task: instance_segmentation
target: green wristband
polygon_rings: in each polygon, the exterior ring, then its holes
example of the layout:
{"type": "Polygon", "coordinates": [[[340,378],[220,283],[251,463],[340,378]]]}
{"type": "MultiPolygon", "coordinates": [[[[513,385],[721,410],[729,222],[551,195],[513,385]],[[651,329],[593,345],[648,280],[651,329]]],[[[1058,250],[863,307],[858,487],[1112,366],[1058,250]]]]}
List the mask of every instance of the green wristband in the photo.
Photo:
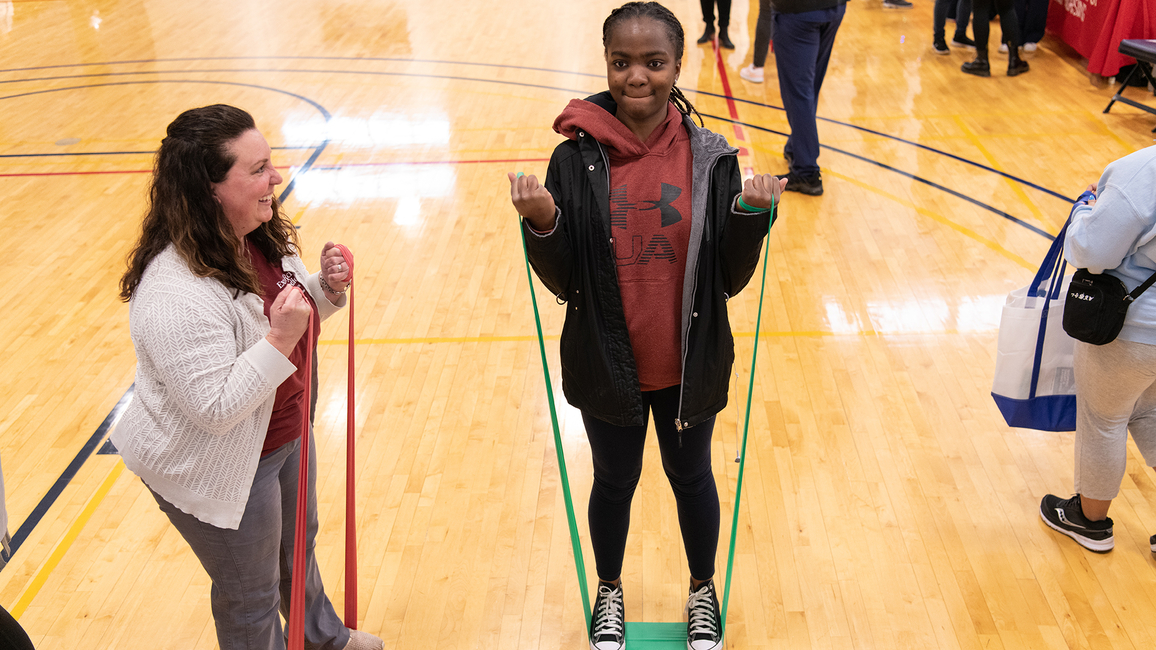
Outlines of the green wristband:
{"type": "Polygon", "coordinates": [[[750,206],[743,201],[741,195],[738,199],[738,206],[744,210],[750,213],[763,213],[768,212],[773,208],[768,208],[760,209],[750,206]]]}

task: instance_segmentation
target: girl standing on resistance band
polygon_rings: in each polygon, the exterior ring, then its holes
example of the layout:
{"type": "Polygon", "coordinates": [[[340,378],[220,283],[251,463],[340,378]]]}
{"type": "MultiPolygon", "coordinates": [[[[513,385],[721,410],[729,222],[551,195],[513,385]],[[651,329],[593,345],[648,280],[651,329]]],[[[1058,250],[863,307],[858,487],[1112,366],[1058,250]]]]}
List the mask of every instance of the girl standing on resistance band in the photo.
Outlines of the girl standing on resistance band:
{"type": "Polygon", "coordinates": [[[609,91],[571,102],[554,123],[554,130],[568,138],[552,154],[543,188],[535,176],[510,175],[512,202],[522,217],[529,258],[540,279],[567,307],[560,349],[564,394],[582,413],[593,459],[594,478],[588,513],[599,583],[590,632],[592,650],[620,650],[626,644],[621,575],[633,493],[640,477],[648,416],[653,413],[664,469],[673,489],[691,577],[687,640],[688,650],[714,650],[722,646],[720,610],[713,579],[720,523],[719,499],[711,467],[710,445],[715,415],[725,407],[734,352],[725,301],[744,287],[756,269],[763,239],[786,181],[765,174],[741,182],[735,149],[722,136],[698,127],[689,116],[696,111],[676,85],[684,47],[684,32],[676,16],[657,2],[630,2],[613,11],[602,26],[609,91]]]}
{"type": "Polygon", "coordinates": [[[211,602],[220,650],[283,650],[287,646],[278,611],[288,617],[294,552],[306,552],[304,646],[312,650],[376,650],[384,646],[378,637],[345,628],[325,593],[314,555],[317,526],[315,454],[309,454],[306,548],[293,548],[302,428],[310,409],[304,389],[313,376],[305,361],[323,320],[344,306],[350,268],[338,248],[328,242],[321,252],[321,272],[309,275],[300,257],[296,229],[283,213],[273,190],[283,179],[272,164],[270,147],[247,112],[229,106],[216,105],[183,112],[169,127],[157,155],[141,237],[133,249],[121,285],[121,298],[130,302],[130,329],[138,361],[133,399],[111,438],[128,468],[141,477],[162,510],[192,548],[212,580],[211,602]],[[304,336],[312,315],[313,337],[304,336]]]}

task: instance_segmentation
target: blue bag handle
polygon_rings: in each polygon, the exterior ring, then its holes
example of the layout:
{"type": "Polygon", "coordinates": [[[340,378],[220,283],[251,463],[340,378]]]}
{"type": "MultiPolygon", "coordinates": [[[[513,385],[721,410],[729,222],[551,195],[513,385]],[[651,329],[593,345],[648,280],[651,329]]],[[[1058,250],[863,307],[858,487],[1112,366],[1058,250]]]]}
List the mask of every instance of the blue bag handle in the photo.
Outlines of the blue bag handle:
{"type": "Polygon", "coordinates": [[[1046,299],[1042,308],[1039,329],[1035,351],[1029,394],[1029,399],[1035,399],[1040,369],[1044,342],[1046,335],[1048,319],[1051,303],[1058,298],[1062,286],[1067,264],[1062,255],[1067,231],[1076,207],[1095,197],[1090,191],[1082,193],[1073,206],[1068,218],[1061,230],[1053,240],[1052,244],[1030,286],[1028,295],[1035,297],[1045,297],[1046,299]],[[1045,279],[1050,280],[1046,294],[1040,291],[1045,279]]]}

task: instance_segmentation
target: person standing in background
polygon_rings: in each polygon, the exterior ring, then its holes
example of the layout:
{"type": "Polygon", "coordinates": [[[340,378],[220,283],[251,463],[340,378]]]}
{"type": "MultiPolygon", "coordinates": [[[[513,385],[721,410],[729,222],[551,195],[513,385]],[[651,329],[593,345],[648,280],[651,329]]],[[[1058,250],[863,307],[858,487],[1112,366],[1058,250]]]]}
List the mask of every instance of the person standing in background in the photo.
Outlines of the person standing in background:
{"type": "Polygon", "coordinates": [[[1038,43],[1044,38],[1050,0],[1014,0],[1014,9],[1021,22],[1022,44],[1024,52],[1033,53],[1038,47],[1038,43]]]}
{"type": "Polygon", "coordinates": [[[817,130],[817,102],[831,56],[836,35],[846,10],[846,0],[772,0],[774,11],[775,56],[781,96],[791,130],[783,154],[789,166],[786,190],[811,195],[821,195],[823,191],[819,165],[819,142],[817,130]]]}
{"type": "Polygon", "coordinates": [[[972,9],[972,0],[935,0],[933,15],[933,48],[937,54],[946,55],[950,52],[945,36],[945,25],[952,5],[956,6],[955,21],[955,29],[951,44],[956,47],[975,48],[975,42],[966,36],[966,33],[972,9]]]}
{"type": "Polygon", "coordinates": [[[973,5],[974,10],[973,31],[975,39],[976,57],[973,61],[964,63],[960,69],[967,74],[984,77],[990,77],[990,65],[988,57],[988,44],[990,33],[990,24],[993,8],[999,13],[1001,32],[1001,40],[1009,47],[1007,76],[1016,76],[1029,71],[1029,65],[1019,57],[1019,47],[1021,39],[1017,15],[1012,5],[1012,0],[974,0],[973,5]]]}
{"type": "Polygon", "coordinates": [[[713,39],[715,33],[714,22],[714,7],[717,1],[718,9],[718,35],[719,45],[726,49],[735,49],[734,43],[729,39],[728,32],[731,0],[700,0],[705,28],[703,35],[697,40],[697,44],[707,44],[713,39]]]}
{"type": "Polygon", "coordinates": [[[765,62],[773,40],[773,9],[770,0],[760,0],[754,40],[753,60],[751,65],[740,70],[740,76],[744,79],[753,83],[763,83],[765,62]]]}

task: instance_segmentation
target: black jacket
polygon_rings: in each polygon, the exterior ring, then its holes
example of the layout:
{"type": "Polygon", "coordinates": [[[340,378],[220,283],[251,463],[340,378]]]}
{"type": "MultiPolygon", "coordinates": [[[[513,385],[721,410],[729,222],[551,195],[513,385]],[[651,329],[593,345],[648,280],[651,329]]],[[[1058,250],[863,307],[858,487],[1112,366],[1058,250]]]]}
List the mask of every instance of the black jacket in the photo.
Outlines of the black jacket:
{"type": "MultiPolygon", "coordinates": [[[[523,223],[529,259],[540,279],[567,307],[560,349],[564,395],[571,404],[594,417],[617,426],[645,425],[641,391],[620,295],[610,227],[609,162],[604,147],[582,131],[577,141],[563,141],[552,154],[545,182],[557,205],[555,230],[540,236],[523,223]]],[[[691,231],[683,289],[681,394],[677,428],[682,429],[704,422],[726,406],[734,350],[725,301],[747,285],[758,263],[762,241],[772,217],[767,213],[752,215],[734,213],[733,206],[742,189],[735,149],[721,136],[701,128],[684,116],[692,148],[691,231]]],[[[614,113],[617,108],[607,92],[587,99],[614,113]]]]}

